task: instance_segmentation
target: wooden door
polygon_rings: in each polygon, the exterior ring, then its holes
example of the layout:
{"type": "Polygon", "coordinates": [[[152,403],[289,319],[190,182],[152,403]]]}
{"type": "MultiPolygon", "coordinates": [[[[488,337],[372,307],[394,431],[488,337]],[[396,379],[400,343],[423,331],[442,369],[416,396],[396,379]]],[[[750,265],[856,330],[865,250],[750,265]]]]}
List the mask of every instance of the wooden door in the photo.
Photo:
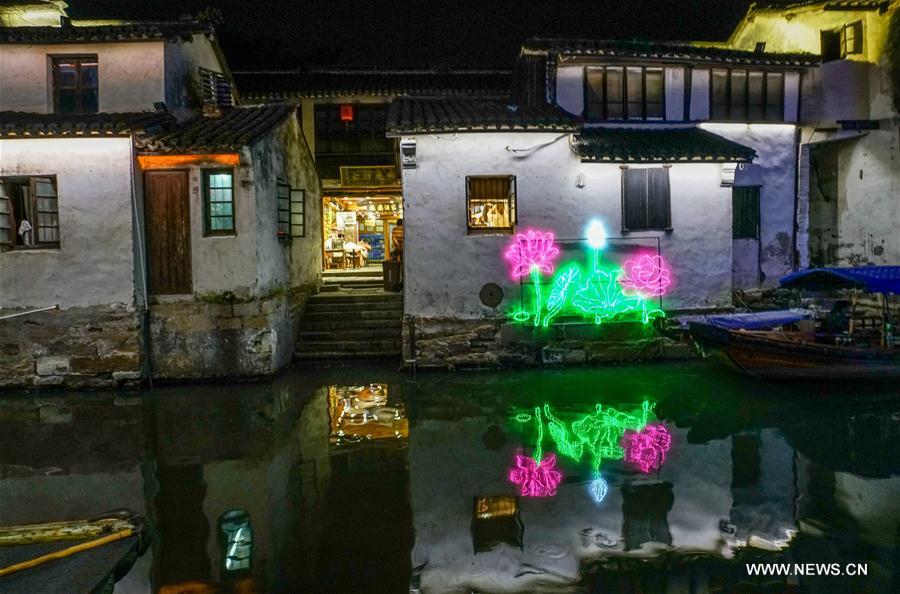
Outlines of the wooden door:
{"type": "Polygon", "coordinates": [[[149,171],[145,173],[145,206],[147,237],[148,282],[150,295],[185,294],[192,293],[189,196],[188,171],[149,171]]]}

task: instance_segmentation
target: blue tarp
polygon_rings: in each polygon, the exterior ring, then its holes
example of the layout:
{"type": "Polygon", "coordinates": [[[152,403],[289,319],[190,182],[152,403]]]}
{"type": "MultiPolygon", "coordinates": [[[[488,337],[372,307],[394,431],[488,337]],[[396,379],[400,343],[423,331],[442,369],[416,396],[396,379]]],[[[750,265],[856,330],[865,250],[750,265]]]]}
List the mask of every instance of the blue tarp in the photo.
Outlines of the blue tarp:
{"type": "Polygon", "coordinates": [[[836,268],[816,268],[799,271],[783,278],[779,281],[783,287],[822,291],[845,288],[857,288],[873,293],[889,293],[900,294],[900,266],[868,266],[864,267],[836,268]]]}
{"type": "Polygon", "coordinates": [[[765,330],[779,327],[783,325],[814,317],[811,311],[799,309],[784,310],[715,315],[682,316],[675,318],[681,327],[686,329],[689,322],[703,323],[731,330],[745,329],[750,330],[765,330]]]}

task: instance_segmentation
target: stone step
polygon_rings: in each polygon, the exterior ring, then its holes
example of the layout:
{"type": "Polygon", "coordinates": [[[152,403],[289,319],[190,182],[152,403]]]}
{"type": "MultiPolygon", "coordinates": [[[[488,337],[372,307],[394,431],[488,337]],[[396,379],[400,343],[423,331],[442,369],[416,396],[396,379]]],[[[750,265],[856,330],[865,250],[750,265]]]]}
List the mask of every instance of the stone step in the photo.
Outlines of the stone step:
{"type": "Polygon", "coordinates": [[[366,277],[383,278],[383,270],[380,268],[374,268],[372,269],[354,269],[345,271],[331,270],[323,271],[323,279],[332,279],[346,277],[366,277]]]}
{"type": "Polygon", "coordinates": [[[398,351],[366,351],[344,352],[330,352],[326,351],[310,352],[296,352],[292,358],[296,361],[327,360],[366,359],[374,359],[399,360],[402,352],[398,351]]]}
{"type": "Polygon", "coordinates": [[[402,319],[398,317],[396,318],[381,318],[352,320],[342,319],[333,315],[329,315],[327,319],[311,320],[304,318],[301,322],[301,331],[326,331],[346,329],[392,329],[399,333],[402,327],[402,319]]]}
{"type": "Polygon", "coordinates": [[[347,287],[356,287],[360,288],[365,287],[379,288],[383,287],[383,281],[379,279],[357,278],[329,279],[323,279],[324,286],[335,285],[347,287]]]}
{"type": "Polygon", "coordinates": [[[327,340],[363,339],[396,338],[400,338],[401,328],[399,324],[395,327],[375,328],[346,328],[311,330],[304,330],[300,332],[300,339],[304,341],[327,340]]]}
{"type": "Polygon", "coordinates": [[[394,311],[398,316],[402,316],[403,306],[402,301],[361,301],[346,303],[335,303],[319,301],[308,302],[305,309],[306,314],[313,313],[325,313],[327,312],[338,313],[360,311],[372,311],[381,310],[394,311]]]}
{"type": "Polygon", "coordinates": [[[334,312],[305,312],[303,322],[318,322],[336,320],[344,321],[386,319],[400,320],[402,316],[402,310],[392,309],[386,310],[347,311],[338,313],[334,312]]]}
{"type": "Polygon", "coordinates": [[[330,292],[317,294],[309,297],[308,302],[313,303],[323,302],[332,303],[380,302],[398,302],[402,304],[403,300],[403,295],[399,293],[386,293],[360,294],[347,294],[330,292]]]}
{"type": "Polygon", "coordinates": [[[398,336],[394,339],[376,340],[327,340],[305,341],[298,342],[296,346],[296,352],[346,352],[375,351],[400,352],[401,348],[401,341],[398,336]]]}

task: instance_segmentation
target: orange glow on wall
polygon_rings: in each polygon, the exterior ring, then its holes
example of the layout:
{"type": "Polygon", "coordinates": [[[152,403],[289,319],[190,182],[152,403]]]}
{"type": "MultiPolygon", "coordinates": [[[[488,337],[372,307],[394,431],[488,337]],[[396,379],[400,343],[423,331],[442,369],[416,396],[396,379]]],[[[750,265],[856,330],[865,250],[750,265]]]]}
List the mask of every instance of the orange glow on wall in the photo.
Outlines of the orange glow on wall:
{"type": "Polygon", "coordinates": [[[171,155],[141,155],[137,157],[139,164],[142,170],[168,168],[189,166],[194,165],[215,165],[227,167],[234,167],[240,165],[240,156],[236,153],[225,153],[221,154],[193,154],[171,155]]]}
{"type": "Polygon", "coordinates": [[[351,104],[341,104],[340,107],[340,118],[342,122],[352,122],[354,119],[354,106],[351,104]]]}

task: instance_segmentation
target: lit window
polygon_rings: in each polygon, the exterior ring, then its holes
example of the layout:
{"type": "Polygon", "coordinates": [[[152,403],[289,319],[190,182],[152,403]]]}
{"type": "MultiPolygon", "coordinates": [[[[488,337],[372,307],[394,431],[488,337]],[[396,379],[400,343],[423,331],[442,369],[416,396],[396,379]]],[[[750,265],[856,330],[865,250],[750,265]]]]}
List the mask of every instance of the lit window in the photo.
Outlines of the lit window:
{"type": "Polygon", "coordinates": [[[590,120],[629,120],[664,119],[664,84],[663,69],[638,66],[603,66],[586,68],[586,117],[590,120]]]}
{"type": "Polygon", "coordinates": [[[783,121],[784,89],[784,74],[779,72],[750,71],[739,69],[712,69],[711,74],[710,101],[711,120],[716,121],[783,121]]]}
{"type": "Polygon", "coordinates": [[[516,183],[515,176],[468,176],[466,180],[468,233],[472,234],[498,232],[511,233],[517,221],[516,214],[516,183]]]}
{"type": "Polygon", "coordinates": [[[249,513],[240,509],[233,509],[224,513],[219,520],[220,536],[222,547],[222,565],[225,572],[231,573],[249,571],[252,565],[253,532],[249,513]]]}
{"type": "Polygon", "coordinates": [[[757,185],[752,187],[732,187],[733,239],[759,239],[760,207],[760,189],[757,185]]]}
{"type": "Polygon", "coordinates": [[[234,212],[233,170],[204,170],[204,203],[205,235],[226,235],[235,233],[234,212]]]}
{"type": "Polygon", "coordinates": [[[279,180],[276,187],[277,203],[277,233],[280,238],[290,238],[291,234],[291,190],[289,185],[279,180]]]}
{"type": "Polygon", "coordinates": [[[54,102],[54,112],[59,113],[97,113],[99,109],[98,80],[98,64],[96,56],[82,56],[80,57],[61,57],[52,59],[54,102]]]}
{"type": "Polygon", "coordinates": [[[841,58],[851,54],[857,54],[862,53],[862,22],[858,21],[853,23],[845,25],[841,30],[840,38],[841,54],[841,58]]]}
{"type": "Polygon", "coordinates": [[[60,240],[58,202],[55,177],[43,176],[41,177],[18,177],[0,178],[0,244],[11,247],[59,247],[60,240]]]}
{"type": "Polygon", "coordinates": [[[671,228],[670,204],[669,167],[657,167],[637,169],[629,168],[623,169],[623,182],[622,186],[623,196],[623,231],[654,230],[663,230],[671,228]]]}

